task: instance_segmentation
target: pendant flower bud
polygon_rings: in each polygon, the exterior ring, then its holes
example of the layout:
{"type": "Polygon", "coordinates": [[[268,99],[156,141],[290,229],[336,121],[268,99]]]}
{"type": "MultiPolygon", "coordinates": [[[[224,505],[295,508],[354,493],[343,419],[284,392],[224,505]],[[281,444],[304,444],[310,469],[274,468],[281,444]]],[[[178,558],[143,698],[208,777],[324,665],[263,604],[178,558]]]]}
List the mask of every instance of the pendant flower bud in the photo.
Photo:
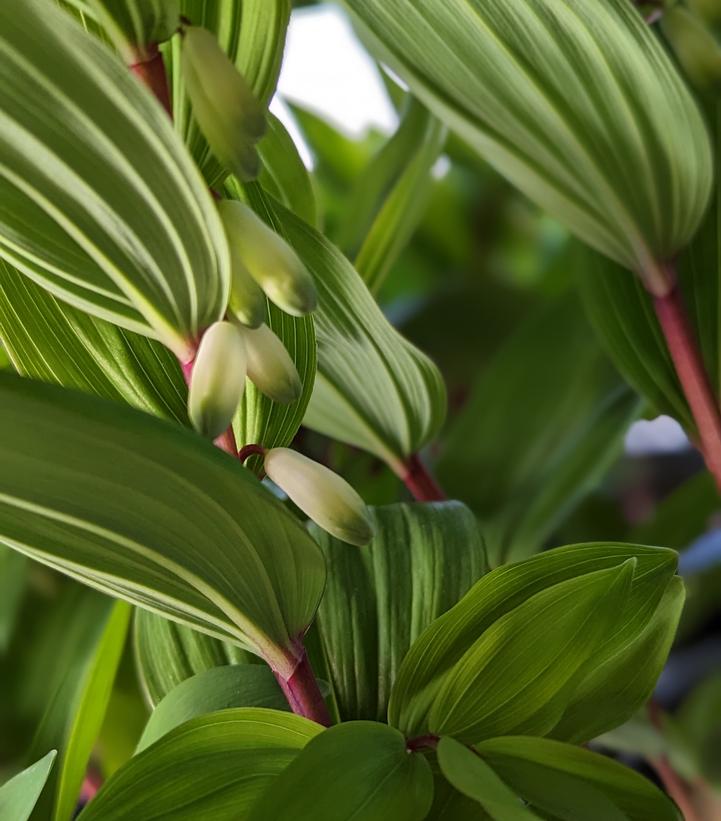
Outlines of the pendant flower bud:
{"type": "Polygon", "coordinates": [[[244,392],[247,367],[247,360],[245,343],[241,330],[230,322],[220,321],[212,325],[203,335],[193,367],[188,398],[188,410],[190,419],[196,430],[205,436],[214,439],[224,432],[230,424],[244,392]]]}
{"type": "Polygon", "coordinates": [[[233,210],[226,207],[228,201],[222,200],[217,207],[224,226],[230,252],[230,265],[231,279],[228,309],[238,322],[251,328],[259,328],[265,320],[266,312],[266,299],[263,291],[247,269],[243,261],[242,246],[242,237],[233,229],[232,220],[229,216],[233,210]]]}
{"type": "Polygon", "coordinates": [[[317,296],[312,277],[294,250],[246,205],[238,201],[224,200],[218,204],[231,246],[246,269],[272,302],[291,315],[300,316],[312,311],[316,308],[317,296]]]}
{"type": "Polygon", "coordinates": [[[274,448],[266,452],[264,463],[266,473],[306,515],[323,529],[340,540],[359,546],[367,544],[373,538],[373,526],[366,505],[354,489],[343,479],[331,470],[295,451],[287,448],[274,448]]]}
{"type": "Polygon", "coordinates": [[[214,35],[202,28],[192,26],[185,29],[182,51],[182,68],[187,92],[193,107],[193,113],[214,154],[230,170],[242,180],[254,179],[258,172],[260,163],[254,146],[264,133],[266,125],[264,108],[254,95],[249,85],[222,49],[214,35]]]}
{"type": "Polygon", "coordinates": [[[666,10],[662,19],[662,28],[680,63],[691,82],[701,90],[716,92],[721,90],[721,47],[711,31],[700,18],[696,16],[686,8],[681,6],[675,6],[666,10]]]}
{"type": "Polygon", "coordinates": [[[266,324],[262,324],[258,329],[241,329],[245,341],[247,356],[247,375],[260,391],[274,401],[284,404],[288,404],[298,399],[302,392],[302,384],[294,363],[283,343],[266,324]]]}

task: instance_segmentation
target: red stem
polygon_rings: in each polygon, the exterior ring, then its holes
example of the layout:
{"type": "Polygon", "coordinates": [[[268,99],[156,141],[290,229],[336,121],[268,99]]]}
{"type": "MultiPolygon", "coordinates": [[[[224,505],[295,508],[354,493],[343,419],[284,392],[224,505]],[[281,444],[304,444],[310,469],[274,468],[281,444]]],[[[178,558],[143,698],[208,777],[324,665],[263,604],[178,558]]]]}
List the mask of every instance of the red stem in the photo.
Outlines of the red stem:
{"type": "Polygon", "coordinates": [[[172,119],[172,108],[166,73],[162,56],[156,44],[149,44],[144,55],[139,55],[140,59],[128,67],[141,82],[147,86],[163,106],[168,114],[172,119]]]}
{"type": "Polygon", "coordinates": [[[698,430],[700,446],[708,468],[714,477],[718,487],[721,491],[721,413],[698,349],[693,330],[690,325],[678,287],[674,286],[666,296],[653,296],[654,307],[680,382],[698,430]]]}
{"type": "Polygon", "coordinates": [[[665,757],[653,759],[649,760],[658,775],[666,791],[676,804],[681,812],[685,821],[701,821],[689,794],[685,783],[672,767],[665,757]]]}
{"type": "Polygon", "coordinates": [[[305,649],[303,649],[303,655],[293,674],[286,680],[276,671],[275,676],[293,712],[328,727],[332,723],[329,711],[320,690],[305,649]]]}
{"type": "Polygon", "coordinates": [[[414,454],[403,465],[404,471],[398,473],[401,479],[416,500],[428,502],[435,501],[443,501],[447,499],[446,495],[424,465],[418,455],[414,454]]]}
{"type": "Polygon", "coordinates": [[[435,750],[438,745],[440,738],[434,734],[428,734],[409,739],[406,744],[406,748],[408,752],[417,752],[423,749],[433,749],[435,750]]]}

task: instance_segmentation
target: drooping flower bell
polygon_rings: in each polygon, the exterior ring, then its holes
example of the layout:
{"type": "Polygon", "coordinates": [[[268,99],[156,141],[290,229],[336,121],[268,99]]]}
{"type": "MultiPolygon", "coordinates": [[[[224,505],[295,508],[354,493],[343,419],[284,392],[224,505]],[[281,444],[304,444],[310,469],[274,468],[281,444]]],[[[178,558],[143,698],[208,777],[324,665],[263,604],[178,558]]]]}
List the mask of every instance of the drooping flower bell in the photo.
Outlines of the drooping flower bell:
{"type": "Polygon", "coordinates": [[[264,466],[266,473],[310,519],[332,535],[343,541],[359,546],[367,544],[373,538],[373,526],[365,504],[357,492],[341,477],[326,467],[293,450],[286,448],[274,448],[267,451],[264,458],[264,466]]]}
{"type": "Polygon", "coordinates": [[[293,360],[282,342],[267,325],[263,324],[257,329],[241,329],[245,343],[247,358],[247,376],[261,392],[273,400],[282,404],[288,404],[298,399],[302,392],[302,384],[293,360]]]}

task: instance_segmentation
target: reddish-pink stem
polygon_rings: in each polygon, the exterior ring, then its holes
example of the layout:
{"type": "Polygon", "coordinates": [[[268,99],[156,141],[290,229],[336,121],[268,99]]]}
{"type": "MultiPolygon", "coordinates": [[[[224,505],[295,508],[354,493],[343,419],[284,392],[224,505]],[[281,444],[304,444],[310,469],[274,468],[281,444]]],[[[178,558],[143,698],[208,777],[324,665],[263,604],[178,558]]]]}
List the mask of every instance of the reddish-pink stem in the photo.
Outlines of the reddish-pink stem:
{"type": "Polygon", "coordinates": [[[293,712],[310,719],[324,726],[328,726],[332,723],[331,717],[308,658],[305,649],[302,650],[302,658],[290,678],[286,679],[276,672],[275,676],[293,712]]]}
{"type": "MultiPolygon", "coordinates": [[[[657,773],[667,793],[675,802],[681,811],[685,821],[700,821],[689,792],[687,784],[675,770],[665,755],[648,760],[657,773]]],[[[663,712],[659,704],[653,699],[647,703],[647,711],[650,721],[659,732],[663,732],[663,712]]]]}
{"type": "Polygon", "coordinates": [[[436,749],[439,741],[439,736],[432,734],[428,734],[409,739],[406,743],[406,749],[410,752],[417,752],[424,749],[436,749]]]}
{"type": "Polygon", "coordinates": [[[238,458],[241,463],[245,462],[249,458],[254,455],[265,456],[267,449],[260,445],[251,443],[243,446],[238,453],[238,458]]]}
{"type": "Polygon", "coordinates": [[[715,478],[717,486],[721,491],[721,413],[698,349],[693,330],[689,323],[678,286],[674,286],[667,295],[653,297],[654,307],[681,385],[698,430],[700,447],[709,470],[715,478]]]}
{"type": "Polygon", "coordinates": [[[163,106],[172,119],[172,108],[166,72],[162,56],[156,44],[147,45],[146,51],[143,55],[139,55],[138,61],[130,65],[130,69],[140,81],[146,85],[163,106]]]}
{"type": "Polygon", "coordinates": [[[399,476],[415,499],[419,501],[444,501],[447,497],[441,488],[429,472],[418,455],[414,453],[403,465],[403,471],[399,472],[399,476]]]}

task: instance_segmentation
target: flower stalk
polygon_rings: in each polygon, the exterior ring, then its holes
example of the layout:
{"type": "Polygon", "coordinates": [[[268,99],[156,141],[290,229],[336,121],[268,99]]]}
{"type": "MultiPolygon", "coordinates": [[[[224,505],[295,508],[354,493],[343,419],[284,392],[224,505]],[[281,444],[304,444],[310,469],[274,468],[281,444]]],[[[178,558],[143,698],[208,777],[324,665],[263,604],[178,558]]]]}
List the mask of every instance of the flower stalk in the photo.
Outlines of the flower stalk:
{"type": "Polygon", "coordinates": [[[445,501],[447,497],[442,489],[423,463],[417,453],[402,463],[402,469],[396,471],[403,482],[416,501],[426,502],[439,501],[445,501]]]}
{"type": "Polygon", "coordinates": [[[654,308],[679,380],[698,430],[698,444],[709,470],[714,477],[717,487],[721,492],[721,412],[700,354],[694,332],[690,324],[678,285],[674,284],[666,295],[653,297],[654,308]]]}

